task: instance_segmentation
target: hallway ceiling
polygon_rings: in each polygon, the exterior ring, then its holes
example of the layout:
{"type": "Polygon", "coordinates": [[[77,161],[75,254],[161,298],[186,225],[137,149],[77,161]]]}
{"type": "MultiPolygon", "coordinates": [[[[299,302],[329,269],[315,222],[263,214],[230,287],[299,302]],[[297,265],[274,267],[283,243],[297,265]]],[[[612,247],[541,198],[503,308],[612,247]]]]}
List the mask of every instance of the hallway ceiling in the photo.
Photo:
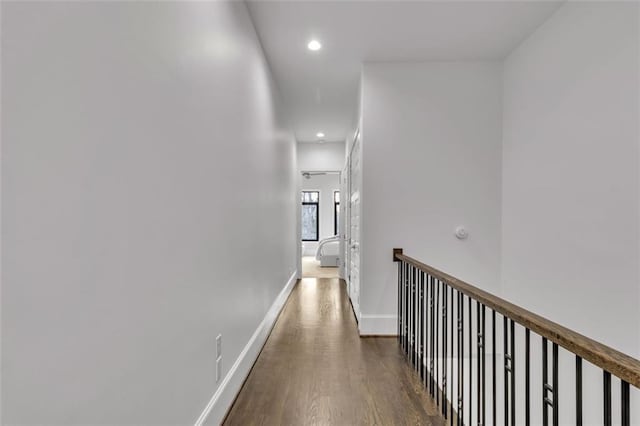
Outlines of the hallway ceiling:
{"type": "Polygon", "coordinates": [[[324,132],[326,141],[343,141],[354,131],[361,63],[368,61],[406,61],[502,59],[558,9],[562,2],[558,1],[475,1],[249,1],[248,6],[286,106],[290,112],[290,120],[299,142],[316,142],[318,132],[324,132]],[[307,49],[307,43],[312,39],[318,39],[324,47],[314,53],[307,49]]]}

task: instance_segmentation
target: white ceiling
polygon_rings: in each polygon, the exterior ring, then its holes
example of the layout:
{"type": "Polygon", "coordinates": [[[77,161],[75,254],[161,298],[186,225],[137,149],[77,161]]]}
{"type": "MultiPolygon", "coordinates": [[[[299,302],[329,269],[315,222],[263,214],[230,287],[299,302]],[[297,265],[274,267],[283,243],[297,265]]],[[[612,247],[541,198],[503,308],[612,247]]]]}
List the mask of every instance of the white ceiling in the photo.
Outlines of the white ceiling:
{"type": "Polygon", "coordinates": [[[248,1],[248,7],[285,102],[289,110],[298,141],[315,141],[317,132],[324,132],[326,141],[344,141],[354,128],[361,63],[368,61],[470,60],[475,59],[502,59],[552,14],[561,5],[561,1],[412,1],[385,1],[248,1]],[[323,46],[318,52],[309,51],[306,46],[311,38],[319,39],[323,46]]]}

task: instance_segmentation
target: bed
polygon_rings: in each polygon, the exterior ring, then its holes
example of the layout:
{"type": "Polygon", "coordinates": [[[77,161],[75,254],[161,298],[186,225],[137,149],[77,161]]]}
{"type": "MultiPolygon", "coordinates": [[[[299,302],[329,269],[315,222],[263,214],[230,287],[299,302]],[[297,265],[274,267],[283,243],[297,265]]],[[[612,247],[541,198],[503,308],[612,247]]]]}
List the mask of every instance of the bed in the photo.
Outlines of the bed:
{"type": "Polygon", "coordinates": [[[338,267],[340,264],[340,246],[341,238],[338,236],[333,236],[320,241],[316,253],[316,260],[320,261],[320,267],[338,267]]]}

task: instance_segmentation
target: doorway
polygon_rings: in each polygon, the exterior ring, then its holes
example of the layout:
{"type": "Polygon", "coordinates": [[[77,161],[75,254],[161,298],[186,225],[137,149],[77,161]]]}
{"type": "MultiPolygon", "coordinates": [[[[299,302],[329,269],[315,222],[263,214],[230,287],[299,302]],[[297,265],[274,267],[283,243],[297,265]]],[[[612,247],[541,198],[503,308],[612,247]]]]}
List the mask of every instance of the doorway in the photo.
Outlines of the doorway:
{"type": "Polygon", "coordinates": [[[341,171],[302,171],[300,181],[300,237],[302,278],[339,278],[342,261],[341,246],[341,239],[338,235],[341,226],[340,201],[341,196],[340,183],[341,171]]]}

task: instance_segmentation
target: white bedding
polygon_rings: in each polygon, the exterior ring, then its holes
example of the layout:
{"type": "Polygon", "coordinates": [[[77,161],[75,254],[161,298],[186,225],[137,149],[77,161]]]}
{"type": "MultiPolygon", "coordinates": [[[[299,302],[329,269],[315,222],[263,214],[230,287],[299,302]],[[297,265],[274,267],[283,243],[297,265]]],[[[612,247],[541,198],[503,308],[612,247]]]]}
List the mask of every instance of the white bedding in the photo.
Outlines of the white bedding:
{"type": "Polygon", "coordinates": [[[318,247],[316,254],[316,259],[320,261],[321,266],[333,266],[331,267],[339,266],[340,237],[334,236],[320,241],[318,247]]]}
{"type": "Polygon", "coordinates": [[[339,240],[329,242],[323,246],[321,252],[321,256],[328,255],[338,255],[340,247],[339,240]]]}

